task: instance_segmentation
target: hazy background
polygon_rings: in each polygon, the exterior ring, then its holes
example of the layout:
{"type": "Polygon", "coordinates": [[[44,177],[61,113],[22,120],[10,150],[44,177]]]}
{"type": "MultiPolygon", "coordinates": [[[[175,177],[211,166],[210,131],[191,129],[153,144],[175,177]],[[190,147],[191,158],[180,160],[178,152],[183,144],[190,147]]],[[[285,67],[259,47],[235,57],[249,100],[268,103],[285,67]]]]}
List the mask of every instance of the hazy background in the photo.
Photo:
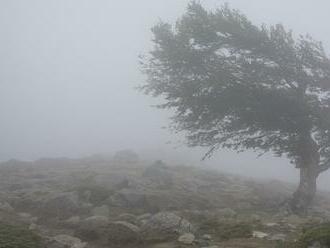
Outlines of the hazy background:
{"type": "MultiPolygon", "coordinates": [[[[255,154],[247,153],[238,155],[227,151],[221,151],[212,159],[203,163],[199,161],[203,154],[203,149],[186,149],[180,137],[172,135],[162,127],[167,125],[169,114],[150,107],[156,101],[138,93],[133,87],[143,84],[143,77],[139,71],[138,62],[138,55],[148,51],[152,45],[150,28],[161,19],[165,21],[174,22],[184,11],[188,0],[129,0],[0,0],[0,162],[12,158],[32,160],[41,157],[78,157],[98,153],[108,154],[120,149],[131,148],[142,154],[190,164],[205,164],[216,166],[222,170],[239,173],[251,176],[280,178],[296,181],[298,173],[285,159],[276,159],[269,156],[257,160],[255,154]]],[[[307,0],[228,0],[229,5],[239,9],[256,23],[274,24],[280,22],[293,29],[295,33],[310,33],[314,38],[323,41],[328,52],[330,47],[329,4],[326,0],[311,1],[307,0]]],[[[212,8],[220,5],[225,1],[203,0],[203,5],[212,8]]],[[[320,182],[321,187],[328,188],[330,175],[322,175],[320,182]]]]}

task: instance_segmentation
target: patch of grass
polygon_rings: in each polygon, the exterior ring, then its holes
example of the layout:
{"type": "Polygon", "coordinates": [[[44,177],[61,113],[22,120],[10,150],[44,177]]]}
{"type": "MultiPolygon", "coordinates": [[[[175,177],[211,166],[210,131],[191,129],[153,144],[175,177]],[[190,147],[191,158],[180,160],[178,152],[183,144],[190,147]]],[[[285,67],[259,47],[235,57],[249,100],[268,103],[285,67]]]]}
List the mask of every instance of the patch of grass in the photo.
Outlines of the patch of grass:
{"type": "Polygon", "coordinates": [[[0,223],[0,248],[41,248],[41,238],[30,230],[23,228],[0,223]]]}
{"type": "Polygon", "coordinates": [[[215,238],[222,240],[226,240],[240,238],[248,238],[252,237],[253,227],[251,224],[243,222],[220,222],[216,220],[208,220],[202,224],[200,230],[204,233],[208,233],[212,234],[215,238]]]}
{"type": "Polygon", "coordinates": [[[299,240],[299,247],[303,248],[307,248],[315,242],[319,242],[322,246],[330,247],[330,223],[325,223],[320,225],[304,230],[302,235],[300,239],[299,240]]]}

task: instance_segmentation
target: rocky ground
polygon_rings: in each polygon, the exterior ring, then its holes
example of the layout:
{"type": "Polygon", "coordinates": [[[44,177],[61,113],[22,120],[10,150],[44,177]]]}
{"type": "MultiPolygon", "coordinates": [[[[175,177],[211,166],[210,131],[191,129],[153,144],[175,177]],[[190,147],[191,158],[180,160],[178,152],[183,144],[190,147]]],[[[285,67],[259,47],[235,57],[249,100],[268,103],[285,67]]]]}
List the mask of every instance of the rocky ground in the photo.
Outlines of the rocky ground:
{"type": "Polygon", "coordinates": [[[264,182],[192,167],[166,165],[160,161],[152,162],[140,161],[131,154],[121,153],[113,158],[105,158],[96,156],[83,159],[43,159],[32,162],[10,161],[0,164],[0,247],[9,248],[31,248],[35,247],[54,248],[101,248],[105,247],[142,248],[248,248],[261,247],[265,248],[296,247],[330,247],[330,195],[325,192],[319,193],[314,207],[310,209],[308,216],[297,216],[286,211],[281,205],[292,193],[296,186],[277,181],[264,182]]]}

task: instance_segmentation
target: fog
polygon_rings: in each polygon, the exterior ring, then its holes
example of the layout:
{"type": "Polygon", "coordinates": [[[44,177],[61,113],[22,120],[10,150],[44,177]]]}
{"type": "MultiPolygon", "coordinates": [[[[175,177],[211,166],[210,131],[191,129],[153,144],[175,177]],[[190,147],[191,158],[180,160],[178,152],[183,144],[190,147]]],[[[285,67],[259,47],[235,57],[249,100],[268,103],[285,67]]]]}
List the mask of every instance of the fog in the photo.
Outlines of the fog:
{"type": "MultiPolygon", "coordinates": [[[[298,173],[286,159],[273,158],[270,154],[258,160],[255,154],[248,152],[238,155],[229,151],[220,151],[211,159],[205,162],[199,162],[205,150],[185,148],[183,137],[162,128],[167,126],[170,114],[151,107],[156,101],[136,90],[137,86],[143,84],[144,77],[139,70],[138,56],[148,51],[152,45],[150,28],[160,20],[174,22],[184,11],[188,0],[142,0],[138,1],[88,0],[28,0],[1,0],[0,5],[0,29],[1,33],[0,46],[0,160],[4,161],[12,158],[30,160],[42,157],[78,157],[98,153],[110,154],[117,150],[130,148],[143,155],[181,163],[213,166],[223,170],[244,175],[298,181],[298,173]]],[[[328,52],[330,47],[328,1],[290,0],[292,1],[230,0],[230,6],[239,9],[255,22],[270,24],[281,22],[296,33],[310,33],[315,39],[323,41],[328,52]]],[[[202,3],[211,8],[222,5],[225,1],[203,0],[202,3]]],[[[327,188],[330,175],[322,175],[319,185],[323,188],[327,188]]]]}

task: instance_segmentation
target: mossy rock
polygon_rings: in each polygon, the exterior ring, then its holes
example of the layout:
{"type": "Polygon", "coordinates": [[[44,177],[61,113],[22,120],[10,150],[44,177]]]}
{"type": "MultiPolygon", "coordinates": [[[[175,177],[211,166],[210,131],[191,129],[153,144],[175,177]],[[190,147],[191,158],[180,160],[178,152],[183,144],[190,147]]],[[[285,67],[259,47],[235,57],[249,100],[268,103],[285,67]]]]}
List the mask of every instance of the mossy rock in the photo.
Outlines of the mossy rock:
{"type": "Polygon", "coordinates": [[[314,243],[318,242],[322,247],[330,247],[330,223],[326,223],[313,227],[312,227],[304,231],[299,241],[299,247],[303,248],[307,248],[308,247],[314,243]]]}
{"type": "Polygon", "coordinates": [[[97,185],[83,185],[78,187],[77,186],[76,190],[78,193],[79,198],[82,199],[90,201],[91,203],[95,205],[99,205],[103,203],[109,196],[110,195],[114,193],[111,190],[101,186],[97,185]],[[83,199],[85,198],[84,194],[85,192],[89,192],[90,194],[88,197],[88,199],[83,199]]]}
{"type": "Polygon", "coordinates": [[[0,223],[0,248],[41,248],[41,238],[30,230],[20,227],[18,227],[0,223]]]}

